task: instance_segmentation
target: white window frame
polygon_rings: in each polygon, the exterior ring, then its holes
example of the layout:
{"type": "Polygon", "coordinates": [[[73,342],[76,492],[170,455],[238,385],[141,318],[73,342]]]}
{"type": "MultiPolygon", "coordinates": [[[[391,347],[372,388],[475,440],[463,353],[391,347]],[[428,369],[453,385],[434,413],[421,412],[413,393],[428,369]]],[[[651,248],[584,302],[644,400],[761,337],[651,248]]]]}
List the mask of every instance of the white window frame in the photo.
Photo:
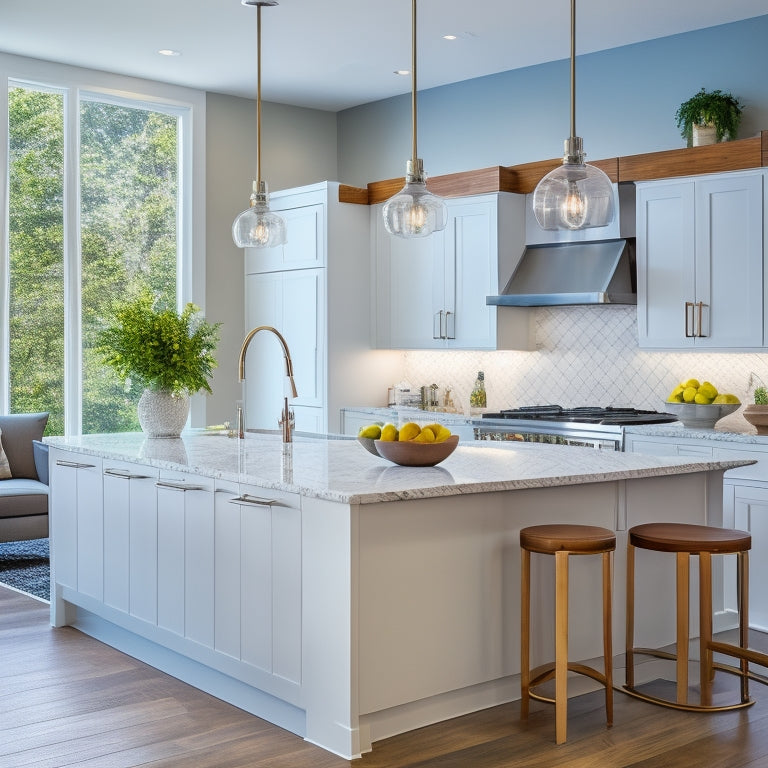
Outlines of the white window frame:
{"type": "MultiPolygon", "coordinates": [[[[177,300],[180,307],[190,300],[205,310],[205,92],[0,53],[0,140],[5,168],[9,168],[8,92],[10,87],[26,87],[64,94],[64,214],[65,422],[65,435],[74,436],[82,434],[82,356],[81,352],[80,297],[79,140],[77,132],[81,100],[102,101],[119,105],[155,110],[179,117],[179,187],[177,267],[178,281],[177,300]]],[[[0,207],[4,224],[0,229],[0,412],[7,413],[9,408],[9,300],[8,177],[7,172],[0,187],[0,207]]],[[[197,423],[205,420],[205,398],[196,395],[192,399],[191,416],[197,423]]]]}

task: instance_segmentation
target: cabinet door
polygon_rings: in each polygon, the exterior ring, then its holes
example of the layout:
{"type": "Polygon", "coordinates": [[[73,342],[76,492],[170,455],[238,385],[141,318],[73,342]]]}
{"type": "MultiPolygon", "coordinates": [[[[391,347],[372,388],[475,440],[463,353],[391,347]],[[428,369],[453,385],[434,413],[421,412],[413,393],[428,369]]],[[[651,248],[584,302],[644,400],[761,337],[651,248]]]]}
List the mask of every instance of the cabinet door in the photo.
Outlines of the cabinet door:
{"type": "MultiPolygon", "coordinates": [[[[135,515],[142,514],[146,506],[152,509],[156,507],[155,501],[154,478],[158,472],[148,467],[130,464],[126,465],[105,460],[103,470],[104,510],[104,603],[126,613],[130,613],[132,551],[134,543],[135,515]]],[[[133,552],[133,567],[143,575],[156,572],[156,555],[138,560],[133,552]]],[[[154,578],[150,585],[144,585],[148,594],[155,595],[154,578]]],[[[150,529],[154,535],[156,523],[153,518],[150,529]]],[[[154,612],[150,620],[155,621],[154,612]]],[[[142,595],[137,589],[137,597],[142,595]]]]}
{"type": "MultiPolygon", "coordinates": [[[[248,302],[245,310],[248,329],[264,325],[274,326],[285,338],[291,354],[298,397],[288,404],[295,406],[307,406],[323,409],[325,404],[325,269],[309,269],[246,276],[248,302]]],[[[246,358],[246,426],[250,428],[276,430],[284,402],[283,398],[289,393],[286,389],[285,364],[282,349],[277,339],[270,332],[261,332],[252,339],[246,358]]]]}
{"type": "Polygon", "coordinates": [[[704,179],[696,182],[696,275],[695,302],[701,302],[702,323],[701,334],[694,340],[697,347],[758,347],[763,345],[763,178],[761,174],[738,174],[704,179]]]}
{"type": "Polygon", "coordinates": [[[103,507],[103,490],[101,472],[101,460],[95,459],[90,466],[78,470],[77,494],[78,590],[99,600],[103,599],[104,580],[103,507]]]}
{"type": "Polygon", "coordinates": [[[378,319],[385,325],[379,332],[380,346],[388,348],[417,349],[441,348],[446,346],[441,338],[440,325],[445,322],[443,241],[442,233],[436,233],[428,237],[409,240],[391,236],[384,230],[383,223],[376,224],[383,232],[379,238],[380,250],[377,255],[380,260],[377,269],[379,279],[378,285],[386,285],[386,292],[381,298],[383,311],[378,319]]]}
{"type": "Polygon", "coordinates": [[[284,245],[266,249],[246,249],[245,260],[246,274],[311,268],[325,266],[324,231],[324,206],[320,204],[281,209],[280,202],[290,206],[290,199],[272,204],[271,209],[283,217],[286,223],[287,240],[284,245]]]}
{"type": "Polygon", "coordinates": [[[214,540],[214,499],[212,480],[191,475],[181,477],[161,476],[157,483],[158,522],[157,527],[158,574],[157,579],[157,606],[158,626],[207,646],[213,648],[214,540]]]}
{"type": "Polygon", "coordinates": [[[497,292],[498,279],[497,228],[495,198],[481,202],[449,203],[449,220],[444,234],[445,262],[445,311],[453,313],[454,323],[450,322],[449,315],[447,346],[454,348],[481,349],[494,349],[496,344],[496,316],[497,308],[486,305],[486,297],[497,292]]]}
{"type": "MultiPolygon", "coordinates": [[[[695,268],[694,187],[693,182],[672,183],[640,185],[637,192],[637,258],[638,324],[639,346],[657,348],[681,348],[693,346],[693,338],[686,335],[686,302],[695,302],[695,268]]],[[[693,333],[689,318],[688,333],[693,333]]]]}
{"type": "Polygon", "coordinates": [[[734,485],[734,528],[749,531],[752,536],[752,554],[750,558],[749,581],[753,585],[750,591],[749,616],[749,626],[764,632],[768,630],[768,598],[761,586],[768,582],[768,560],[763,555],[768,545],[768,488],[742,485],[734,485]]]}

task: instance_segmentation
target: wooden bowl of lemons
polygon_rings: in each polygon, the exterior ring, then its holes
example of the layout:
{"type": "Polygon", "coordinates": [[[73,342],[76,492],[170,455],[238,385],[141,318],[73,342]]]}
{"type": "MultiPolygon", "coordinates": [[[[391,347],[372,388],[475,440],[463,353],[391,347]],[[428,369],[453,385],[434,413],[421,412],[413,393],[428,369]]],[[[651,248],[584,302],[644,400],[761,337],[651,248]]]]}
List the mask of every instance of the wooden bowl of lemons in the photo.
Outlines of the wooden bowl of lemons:
{"type": "Polygon", "coordinates": [[[452,435],[448,428],[438,423],[429,424],[422,427],[413,422],[409,422],[397,429],[391,424],[383,426],[380,439],[374,441],[374,446],[380,456],[399,465],[421,467],[434,466],[444,460],[454,451],[459,440],[458,435],[452,435]]]}
{"type": "Polygon", "coordinates": [[[433,442],[395,441],[375,440],[375,446],[380,456],[394,463],[402,466],[423,467],[429,467],[437,465],[453,453],[459,441],[459,435],[452,435],[441,442],[433,442]]]}

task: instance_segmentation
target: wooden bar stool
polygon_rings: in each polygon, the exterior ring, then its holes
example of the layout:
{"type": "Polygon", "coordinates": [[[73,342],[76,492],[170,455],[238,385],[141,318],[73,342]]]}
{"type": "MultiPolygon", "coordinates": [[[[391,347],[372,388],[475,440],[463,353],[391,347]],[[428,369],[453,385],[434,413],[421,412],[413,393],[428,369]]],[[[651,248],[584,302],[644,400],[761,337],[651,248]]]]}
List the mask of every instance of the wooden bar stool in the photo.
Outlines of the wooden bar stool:
{"type": "Polygon", "coordinates": [[[664,706],[689,711],[721,711],[745,707],[754,703],[749,694],[749,660],[765,665],[768,661],[768,655],[748,650],[748,553],[751,546],[751,535],[747,532],[702,525],[669,523],[651,523],[631,527],[628,533],[627,563],[626,642],[626,683],[623,690],[635,697],[664,706]],[[675,654],[655,649],[634,647],[634,604],[635,552],[636,548],[676,554],[676,645],[675,654]],[[714,642],[712,636],[713,613],[712,600],[712,555],[736,554],[739,621],[739,645],[714,642]],[[634,678],[635,654],[642,654],[676,661],[676,701],[636,690],[634,678]],[[689,614],[690,560],[692,556],[699,556],[699,652],[700,704],[689,702],[689,614]],[[734,703],[718,705],[712,704],[712,687],[716,668],[740,676],[740,700],[734,703]],[[714,651],[740,660],[737,668],[713,662],[714,651]]]}
{"type": "Polygon", "coordinates": [[[556,732],[556,744],[562,744],[566,739],[567,717],[567,675],[569,671],[588,676],[604,685],[607,726],[612,726],[613,714],[611,618],[612,592],[612,554],[617,543],[614,531],[599,527],[583,525],[554,524],[528,527],[520,531],[522,575],[521,586],[521,718],[528,718],[530,698],[555,704],[556,732]],[[570,555],[591,555],[602,554],[602,574],[604,673],[582,664],[568,662],[568,572],[570,555]],[[531,603],[530,554],[535,553],[555,556],[555,661],[530,670],[530,611],[531,603]],[[537,694],[531,689],[555,678],[555,699],[537,694]]]}

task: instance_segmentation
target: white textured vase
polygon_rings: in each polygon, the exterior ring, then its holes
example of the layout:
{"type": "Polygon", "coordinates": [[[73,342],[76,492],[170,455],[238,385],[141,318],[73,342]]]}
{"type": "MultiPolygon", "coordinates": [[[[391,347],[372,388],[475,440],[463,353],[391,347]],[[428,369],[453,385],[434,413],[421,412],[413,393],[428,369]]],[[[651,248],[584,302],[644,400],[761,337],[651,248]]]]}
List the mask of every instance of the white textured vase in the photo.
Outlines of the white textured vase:
{"type": "Polygon", "coordinates": [[[692,146],[703,146],[717,143],[715,124],[693,124],[692,129],[692,146]]]}
{"type": "Polygon", "coordinates": [[[189,396],[175,396],[167,391],[153,391],[145,388],[138,403],[137,409],[139,422],[143,431],[148,438],[178,438],[187,420],[190,404],[189,396]]]}

